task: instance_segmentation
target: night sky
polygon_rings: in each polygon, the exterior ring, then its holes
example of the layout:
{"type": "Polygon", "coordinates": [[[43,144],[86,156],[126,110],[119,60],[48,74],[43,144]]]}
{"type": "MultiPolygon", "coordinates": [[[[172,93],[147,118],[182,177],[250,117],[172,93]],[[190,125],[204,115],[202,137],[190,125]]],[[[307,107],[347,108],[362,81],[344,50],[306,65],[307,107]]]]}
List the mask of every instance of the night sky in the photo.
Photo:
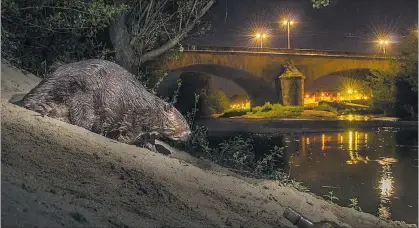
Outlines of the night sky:
{"type": "MultiPolygon", "coordinates": [[[[291,29],[291,48],[304,49],[317,49],[350,52],[374,52],[375,45],[371,43],[379,33],[386,33],[391,35],[391,39],[397,41],[402,31],[417,26],[418,16],[418,0],[330,0],[331,4],[327,8],[317,9],[312,8],[310,0],[217,0],[216,4],[206,16],[206,20],[210,21],[212,26],[211,31],[200,37],[189,38],[188,43],[206,46],[253,47],[257,44],[251,41],[256,28],[265,28],[269,35],[264,43],[264,47],[281,48],[286,48],[287,44],[286,29],[279,22],[282,15],[291,15],[297,23],[291,29]]],[[[393,52],[397,52],[397,45],[393,45],[393,52]]]]}

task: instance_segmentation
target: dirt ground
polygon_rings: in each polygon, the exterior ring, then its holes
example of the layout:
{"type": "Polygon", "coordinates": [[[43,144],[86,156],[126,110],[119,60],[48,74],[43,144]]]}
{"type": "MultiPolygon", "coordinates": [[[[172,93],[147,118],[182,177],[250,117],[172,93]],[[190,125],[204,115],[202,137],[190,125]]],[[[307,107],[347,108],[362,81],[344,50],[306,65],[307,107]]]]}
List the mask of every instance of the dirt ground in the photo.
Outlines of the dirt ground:
{"type": "Polygon", "coordinates": [[[3,227],[195,227],[296,227],[282,216],[286,207],[291,207],[316,223],[323,220],[333,221],[343,227],[417,227],[398,222],[385,222],[372,215],[331,204],[311,194],[299,192],[289,188],[279,187],[276,182],[247,179],[231,173],[209,162],[193,158],[184,152],[171,149],[174,154],[167,156],[114,141],[90,132],[79,127],[46,117],[41,117],[36,113],[11,104],[7,101],[13,94],[26,92],[40,81],[2,63],[1,151],[2,181],[1,187],[2,201],[1,219],[3,227]]]}

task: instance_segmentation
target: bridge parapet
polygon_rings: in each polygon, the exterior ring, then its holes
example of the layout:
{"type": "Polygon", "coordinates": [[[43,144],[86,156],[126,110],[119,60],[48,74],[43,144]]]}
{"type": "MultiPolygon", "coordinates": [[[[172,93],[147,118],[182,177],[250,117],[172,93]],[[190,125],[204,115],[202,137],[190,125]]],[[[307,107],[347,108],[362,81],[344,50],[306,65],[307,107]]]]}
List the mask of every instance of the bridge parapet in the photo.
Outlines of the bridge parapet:
{"type": "Polygon", "coordinates": [[[184,52],[212,53],[239,53],[248,54],[271,55],[310,56],[335,57],[351,58],[370,59],[398,60],[401,57],[397,56],[388,56],[380,54],[359,53],[349,52],[338,52],[330,50],[304,49],[293,49],[271,48],[262,48],[240,47],[216,47],[196,46],[192,45],[187,47],[184,52]]]}

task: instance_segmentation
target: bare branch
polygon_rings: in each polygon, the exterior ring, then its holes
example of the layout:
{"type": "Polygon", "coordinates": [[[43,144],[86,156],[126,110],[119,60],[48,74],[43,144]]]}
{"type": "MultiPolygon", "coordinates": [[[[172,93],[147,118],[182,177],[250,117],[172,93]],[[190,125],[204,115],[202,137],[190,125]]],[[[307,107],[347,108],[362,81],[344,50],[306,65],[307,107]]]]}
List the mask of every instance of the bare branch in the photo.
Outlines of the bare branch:
{"type": "Polygon", "coordinates": [[[196,15],[195,19],[188,25],[175,37],[167,42],[163,45],[156,49],[146,53],[140,57],[140,61],[139,59],[140,64],[145,62],[151,59],[159,56],[164,53],[168,50],[172,48],[184,38],[186,37],[187,33],[193,29],[193,28],[198,22],[208,11],[211,8],[215,2],[215,0],[210,0],[202,9],[198,15],[196,15]]]}

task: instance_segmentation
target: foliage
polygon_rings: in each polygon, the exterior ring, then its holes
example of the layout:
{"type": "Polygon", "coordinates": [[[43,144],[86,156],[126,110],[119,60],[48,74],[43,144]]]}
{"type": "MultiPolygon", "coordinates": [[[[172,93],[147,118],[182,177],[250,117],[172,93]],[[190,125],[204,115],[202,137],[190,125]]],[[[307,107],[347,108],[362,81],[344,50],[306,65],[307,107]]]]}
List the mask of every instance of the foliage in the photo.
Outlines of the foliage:
{"type": "Polygon", "coordinates": [[[400,68],[385,72],[372,71],[370,76],[367,77],[367,84],[373,92],[371,112],[379,112],[388,115],[395,115],[400,118],[416,120],[418,111],[418,60],[418,40],[417,31],[413,30],[404,36],[400,43],[401,49],[401,61],[400,68]]]}
{"type": "Polygon", "coordinates": [[[203,99],[203,104],[206,108],[208,110],[208,114],[211,114],[222,113],[229,108],[229,100],[225,93],[219,89],[215,88],[211,86],[208,90],[205,91],[205,96],[203,99]]]}
{"type": "Polygon", "coordinates": [[[182,85],[182,80],[179,78],[177,81],[177,87],[173,94],[170,104],[171,103],[173,106],[176,102],[177,104],[180,89],[182,85]]]}
{"type": "Polygon", "coordinates": [[[299,106],[283,106],[280,104],[271,104],[269,101],[262,106],[258,106],[254,107],[251,111],[246,113],[247,114],[242,117],[259,118],[284,118],[297,117],[301,116],[302,112],[303,112],[303,108],[299,106]]]}
{"type": "Polygon", "coordinates": [[[225,167],[241,170],[250,170],[254,164],[254,155],[252,143],[252,138],[242,138],[241,136],[237,136],[232,139],[226,140],[219,144],[217,148],[213,150],[209,153],[210,158],[215,162],[225,167]]]}
{"type": "Polygon", "coordinates": [[[352,202],[349,204],[349,208],[350,207],[356,210],[361,211],[363,210],[359,207],[358,203],[358,199],[356,198],[350,198],[349,200],[352,202]]]}
{"type": "Polygon", "coordinates": [[[194,99],[193,101],[194,94],[199,94],[199,99],[197,104],[196,104],[199,110],[196,114],[198,117],[203,116],[207,116],[216,113],[223,113],[229,106],[229,100],[224,92],[214,87],[212,77],[206,75],[195,73],[183,73],[180,77],[182,84],[179,90],[178,97],[183,102],[176,103],[175,106],[180,112],[184,114],[194,106],[194,99]]]}
{"type": "Polygon", "coordinates": [[[329,4],[329,0],[311,0],[313,7],[313,8],[317,8],[317,9],[328,6],[329,4]]]}
{"type": "Polygon", "coordinates": [[[418,92],[418,42],[417,25],[416,30],[410,31],[401,41],[401,56],[403,57],[403,61],[401,64],[399,74],[400,79],[407,82],[411,86],[410,90],[416,93],[418,92]]]}
{"type": "MultiPolygon", "coordinates": [[[[99,58],[113,60],[132,73],[136,74],[139,66],[153,59],[160,57],[174,49],[177,44],[188,35],[201,34],[210,28],[201,19],[216,1],[212,0],[124,0],[120,1],[104,0],[93,0],[89,1],[81,0],[67,1],[59,0],[55,1],[41,0],[28,1],[20,0],[4,0],[2,6],[2,57],[21,69],[31,72],[38,76],[44,76],[53,70],[52,65],[57,62],[66,63],[92,58],[99,58]]],[[[151,69],[140,69],[140,79],[151,74],[165,76],[164,72],[155,72],[156,66],[151,69]]],[[[147,86],[152,91],[162,78],[156,78],[151,86],[147,86]]]]}
{"type": "Polygon", "coordinates": [[[190,128],[194,128],[193,127],[195,120],[196,114],[198,111],[199,110],[197,105],[199,101],[200,97],[199,94],[194,94],[194,105],[192,110],[187,112],[186,117],[187,120],[190,127],[190,128]]]}
{"type": "Polygon", "coordinates": [[[8,60],[12,64],[24,70],[29,71],[39,76],[43,76],[51,71],[50,66],[56,62],[61,62],[66,63],[89,58],[110,58],[111,51],[109,47],[105,44],[106,40],[100,39],[106,28],[112,23],[116,15],[127,10],[127,6],[123,4],[117,7],[106,3],[105,0],[99,0],[87,1],[79,0],[69,1],[59,0],[55,1],[43,0],[34,0],[30,1],[22,0],[6,0],[2,2],[1,16],[2,22],[2,57],[8,60]]]}
{"type": "Polygon", "coordinates": [[[401,118],[417,120],[418,114],[418,46],[418,42],[417,25],[416,28],[411,31],[402,39],[401,44],[401,56],[404,57],[397,75],[396,82],[396,86],[397,88],[395,105],[396,111],[396,116],[401,118]]]}
{"type": "Polygon", "coordinates": [[[374,111],[378,111],[382,113],[386,113],[390,115],[394,113],[394,106],[396,95],[396,87],[395,83],[396,78],[395,73],[390,72],[372,71],[371,70],[371,74],[367,76],[366,81],[367,85],[374,91],[372,99],[371,109],[374,111]]]}
{"type": "Polygon", "coordinates": [[[333,191],[330,191],[327,195],[323,195],[323,196],[328,198],[330,202],[330,203],[334,203],[333,200],[340,200],[335,196],[333,195],[333,191]]]}

